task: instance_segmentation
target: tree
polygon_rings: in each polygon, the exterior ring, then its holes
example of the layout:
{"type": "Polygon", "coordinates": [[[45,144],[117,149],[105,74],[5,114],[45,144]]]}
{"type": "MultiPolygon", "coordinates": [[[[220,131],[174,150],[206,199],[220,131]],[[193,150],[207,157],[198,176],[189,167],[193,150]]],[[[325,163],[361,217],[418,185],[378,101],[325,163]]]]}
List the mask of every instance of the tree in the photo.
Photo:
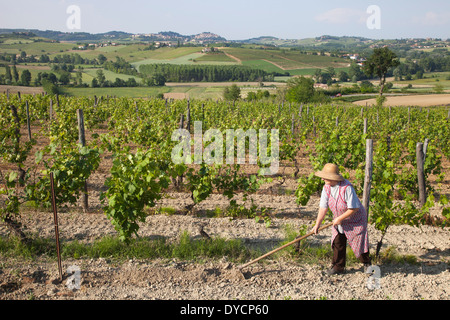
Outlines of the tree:
{"type": "Polygon", "coordinates": [[[60,91],[57,85],[53,83],[49,80],[45,78],[42,80],[43,90],[49,94],[59,94],[60,92],[60,91]]]}
{"type": "Polygon", "coordinates": [[[27,69],[23,71],[20,78],[22,86],[29,86],[31,82],[31,78],[32,78],[30,71],[27,69]]]}
{"type": "Polygon", "coordinates": [[[65,85],[69,84],[71,76],[69,72],[65,71],[63,71],[60,76],[59,81],[61,84],[65,85]]]}
{"type": "Polygon", "coordinates": [[[138,86],[137,82],[136,82],[135,78],[131,78],[130,76],[126,82],[126,86],[129,87],[134,87],[138,86]]]}
{"type": "Polygon", "coordinates": [[[400,63],[395,53],[391,51],[388,47],[374,49],[373,53],[366,62],[363,68],[364,73],[369,76],[377,75],[380,80],[380,89],[379,93],[381,97],[382,96],[384,88],[386,81],[386,76],[390,69],[399,66],[400,63]]]}
{"type": "Polygon", "coordinates": [[[348,74],[350,79],[353,81],[351,82],[356,82],[360,80],[363,80],[364,76],[364,73],[362,72],[360,67],[356,62],[352,61],[348,74]]]}
{"type": "Polygon", "coordinates": [[[340,71],[338,74],[338,78],[340,82],[345,82],[349,81],[349,75],[344,71],[340,71]]]}
{"type": "Polygon", "coordinates": [[[316,83],[320,83],[321,81],[322,76],[322,72],[321,69],[316,69],[315,74],[314,72],[313,78],[314,78],[316,83]]]}
{"type": "Polygon", "coordinates": [[[105,61],[106,63],[107,58],[102,54],[99,54],[97,59],[98,59],[99,64],[102,65],[105,61]]]}
{"type": "Polygon", "coordinates": [[[10,65],[5,64],[5,76],[6,84],[8,84],[12,81],[12,77],[11,70],[9,66],[10,65]]]}
{"type": "Polygon", "coordinates": [[[225,88],[223,93],[225,101],[226,100],[230,100],[234,101],[240,98],[241,89],[235,84],[231,85],[233,86],[227,87],[225,88]]]}
{"type": "Polygon", "coordinates": [[[106,79],[106,78],[102,70],[103,69],[98,69],[96,73],[97,75],[96,79],[97,79],[98,84],[101,86],[103,85],[106,79]]]}
{"type": "Polygon", "coordinates": [[[288,80],[287,87],[288,85],[288,90],[286,94],[286,99],[291,102],[309,102],[313,99],[315,92],[314,85],[314,81],[310,78],[306,78],[302,76],[288,80]]]}
{"type": "Polygon", "coordinates": [[[50,62],[50,59],[48,55],[46,54],[44,54],[40,56],[39,61],[41,63],[46,63],[50,62]]]}
{"type": "Polygon", "coordinates": [[[17,70],[16,65],[14,63],[12,70],[12,74],[14,79],[14,83],[15,82],[17,83],[19,79],[19,74],[17,70]]]}
{"type": "Polygon", "coordinates": [[[364,80],[360,82],[361,93],[370,93],[375,91],[374,89],[374,85],[369,81],[368,80],[364,80]]]}
{"type": "Polygon", "coordinates": [[[77,71],[79,72],[76,72],[76,82],[80,87],[83,83],[82,77],[82,73],[81,71],[77,71]]]}
{"type": "Polygon", "coordinates": [[[331,67],[327,67],[326,70],[327,73],[330,74],[331,77],[335,77],[336,76],[336,72],[334,68],[335,67],[329,66],[331,67]]]}
{"type": "Polygon", "coordinates": [[[153,75],[153,82],[155,86],[164,86],[166,82],[166,78],[162,74],[158,73],[153,75]]]}
{"type": "Polygon", "coordinates": [[[248,92],[247,96],[247,100],[250,101],[257,100],[257,96],[255,92],[248,92]]]}

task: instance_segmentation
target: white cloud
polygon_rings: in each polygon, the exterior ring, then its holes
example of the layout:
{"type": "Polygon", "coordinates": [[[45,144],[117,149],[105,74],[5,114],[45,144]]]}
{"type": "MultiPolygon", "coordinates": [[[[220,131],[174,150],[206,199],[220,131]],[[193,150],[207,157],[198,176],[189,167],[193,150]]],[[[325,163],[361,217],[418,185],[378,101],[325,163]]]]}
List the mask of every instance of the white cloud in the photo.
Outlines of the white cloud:
{"type": "Polygon", "coordinates": [[[450,12],[437,13],[435,12],[429,11],[431,12],[427,12],[425,15],[418,17],[414,17],[413,19],[413,23],[418,24],[425,26],[440,26],[450,24],[450,12]]]}
{"type": "Polygon", "coordinates": [[[322,22],[334,24],[345,24],[354,22],[361,23],[365,23],[367,19],[367,13],[364,11],[352,8],[336,8],[315,16],[315,21],[322,22]]]}

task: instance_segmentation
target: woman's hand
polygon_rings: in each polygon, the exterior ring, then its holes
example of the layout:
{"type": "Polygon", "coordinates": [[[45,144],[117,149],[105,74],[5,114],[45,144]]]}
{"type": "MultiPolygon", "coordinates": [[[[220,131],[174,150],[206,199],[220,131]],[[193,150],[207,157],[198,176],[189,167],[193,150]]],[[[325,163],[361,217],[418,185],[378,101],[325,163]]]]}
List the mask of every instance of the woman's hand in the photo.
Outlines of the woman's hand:
{"type": "Polygon", "coordinates": [[[314,234],[318,234],[320,226],[321,225],[316,224],[313,228],[312,231],[314,234]]]}

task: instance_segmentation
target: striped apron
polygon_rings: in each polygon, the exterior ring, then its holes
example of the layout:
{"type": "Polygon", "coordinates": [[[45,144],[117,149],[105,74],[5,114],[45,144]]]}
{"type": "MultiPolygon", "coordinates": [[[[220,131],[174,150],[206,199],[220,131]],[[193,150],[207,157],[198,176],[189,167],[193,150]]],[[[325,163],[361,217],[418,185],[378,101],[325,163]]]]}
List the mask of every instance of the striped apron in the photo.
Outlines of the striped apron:
{"type": "MultiPolygon", "coordinates": [[[[347,219],[340,222],[349,244],[357,258],[362,254],[369,251],[369,246],[367,226],[367,216],[366,211],[358,198],[359,206],[359,210],[347,219]]],[[[334,199],[331,195],[331,188],[328,184],[324,186],[326,192],[328,196],[328,206],[332,212],[334,219],[345,213],[348,209],[346,201],[344,199],[346,188],[352,185],[347,179],[339,183],[339,188],[338,199],[334,199]]],[[[338,234],[337,228],[332,228],[332,235],[331,244],[338,234]]]]}

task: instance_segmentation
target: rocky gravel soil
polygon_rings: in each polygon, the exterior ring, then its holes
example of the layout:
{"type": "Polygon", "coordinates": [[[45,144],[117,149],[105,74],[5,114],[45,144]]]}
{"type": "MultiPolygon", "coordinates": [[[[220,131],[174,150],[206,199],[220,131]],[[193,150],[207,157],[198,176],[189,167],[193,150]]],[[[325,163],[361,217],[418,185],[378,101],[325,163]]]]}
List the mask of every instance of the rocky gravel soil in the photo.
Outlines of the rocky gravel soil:
{"type": "MultiPolygon", "coordinates": [[[[265,259],[240,271],[236,265],[225,258],[200,262],[172,260],[139,260],[133,259],[120,263],[105,258],[62,260],[64,274],[70,266],[79,270],[80,280],[79,289],[68,287],[66,278],[61,284],[58,280],[58,262],[41,257],[34,261],[2,257],[0,264],[0,300],[30,299],[51,300],[67,299],[84,300],[134,299],[193,300],[259,300],[360,299],[364,300],[407,299],[448,300],[450,296],[450,229],[430,226],[419,228],[407,226],[392,226],[385,237],[383,249],[394,246],[400,254],[416,255],[418,264],[388,264],[378,265],[380,274],[365,274],[359,264],[349,266],[344,275],[326,276],[325,271],[329,265],[313,264],[301,264],[291,259],[265,259]],[[379,277],[379,283],[374,282],[379,277]]],[[[299,207],[292,195],[270,195],[258,194],[251,196],[258,205],[273,208],[273,220],[269,228],[251,219],[208,218],[191,215],[153,215],[140,227],[139,234],[145,237],[164,237],[169,240],[176,240],[185,229],[194,238],[200,237],[198,228],[201,223],[208,235],[232,239],[241,239],[246,245],[260,248],[264,252],[276,247],[285,239],[285,225],[299,228],[305,224],[312,227],[317,211],[319,198],[312,198],[307,207],[299,207]]],[[[83,213],[74,208],[58,212],[61,242],[75,240],[89,242],[107,235],[116,235],[115,230],[107,218],[100,212],[83,213]]],[[[22,215],[22,220],[30,232],[44,238],[54,238],[53,214],[49,212],[28,212],[22,215]]],[[[160,201],[162,206],[183,207],[189,200],[186,194],[172,193],[171,198],[160,201]]],[[[197,209],[207,210],[227,203],[222,195],[213,195],[197,209]]],[[[316,236],[309,237],[310,241],[329,244],[331,231],[328,229],[316,236]]],[[[369,237],[372,253],[381,234],[369,225],[369,237]]],[[[0,226],[0,236],[7,236],[7,229],[0,226]]]]}

